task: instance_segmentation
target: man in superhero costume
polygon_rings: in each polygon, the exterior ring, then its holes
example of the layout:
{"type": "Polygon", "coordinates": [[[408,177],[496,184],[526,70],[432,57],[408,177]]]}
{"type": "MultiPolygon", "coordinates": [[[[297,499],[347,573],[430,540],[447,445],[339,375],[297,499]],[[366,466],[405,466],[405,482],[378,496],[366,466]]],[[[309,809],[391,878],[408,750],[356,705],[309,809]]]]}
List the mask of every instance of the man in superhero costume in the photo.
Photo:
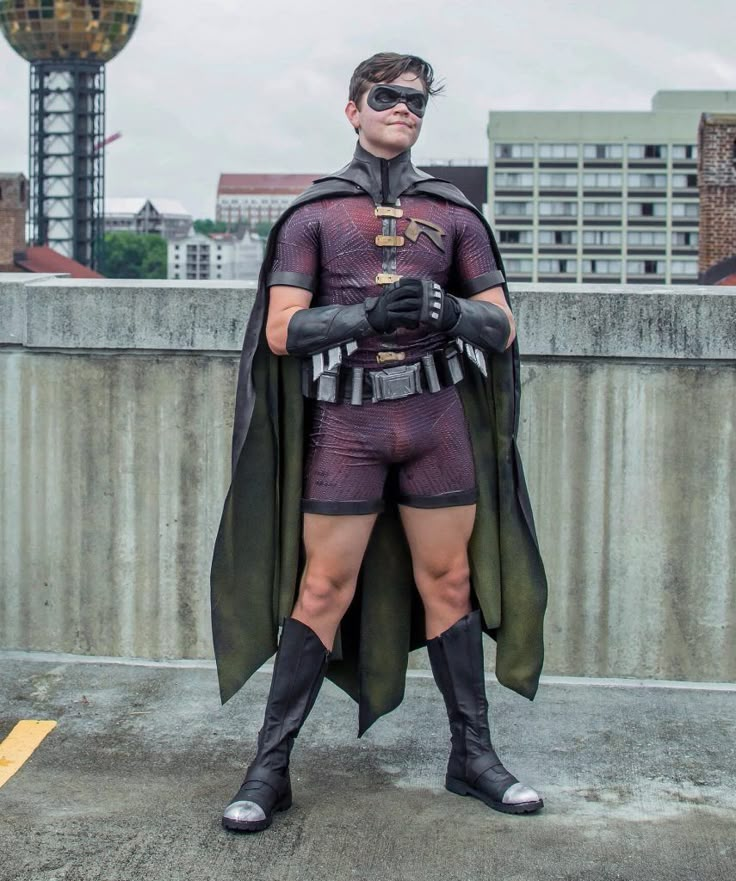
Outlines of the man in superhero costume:
{"type": "Polygon", "coordinates": [[[516,441],[519,413],[519,356],[500,254],[488,224],[456,188],[415,169],[410,158],[433,87],[433,68],[419,57],[381,53],[360,64],[352,76],[346,115],[359,137],[353,160],[339,172],[319,180],[291,204],[270,235],[241,358],[233,440],[233,475],[216,542],[212,570],[213,633],[222,700],[226,702],[277,648],[278,626],[283,625],[257,753],[222,819],[226,828],[243,831],[263,830],[292,800],[288,763],[293,744],[326,674],[359,703],[359,735],[403,699],[408,652],[424,644],[448,713],[451,744],[445,787],[508,813],[530,813],[542,807],[542,798],[508,772],[493,749],[488,728],[481,632],[497,641],[496,673],[500,682],[532,700],[542,667],[546,583],[516,441]]]}

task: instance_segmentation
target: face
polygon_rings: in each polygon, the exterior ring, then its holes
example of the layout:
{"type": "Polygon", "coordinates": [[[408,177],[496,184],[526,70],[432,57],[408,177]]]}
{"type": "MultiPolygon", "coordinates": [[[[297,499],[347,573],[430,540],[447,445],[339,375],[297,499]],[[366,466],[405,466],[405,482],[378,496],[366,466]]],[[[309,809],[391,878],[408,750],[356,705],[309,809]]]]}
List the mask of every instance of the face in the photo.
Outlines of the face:
{"type": "MultiPolygon", "coordinates": [[[[367,99],[370,88],[359,99],[358,103],[349,101],[345,111],[348,119],[353,127],[359,130],[359,141],[364,148],[374,155],[384,158],[391,158],[411,148],[417,140],[422,126],[422,119],[410,110],[405,103],[401,102],[385,110],[375,109],[368,104],[367,99]]],[[[426,95],[426,89],[421,79],[411,73],[405,73],[386,84],[423,91],[426,95]]]]}

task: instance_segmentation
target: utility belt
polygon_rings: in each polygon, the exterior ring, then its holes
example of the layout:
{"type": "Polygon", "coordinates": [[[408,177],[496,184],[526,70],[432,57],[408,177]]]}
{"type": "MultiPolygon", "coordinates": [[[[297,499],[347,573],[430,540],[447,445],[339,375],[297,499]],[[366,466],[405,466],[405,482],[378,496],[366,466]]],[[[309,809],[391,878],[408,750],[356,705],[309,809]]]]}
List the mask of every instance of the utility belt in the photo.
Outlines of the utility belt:
{"type": "MultiPolygon", "coordinates": [[[[361,405],[366,402],[401,399],[426,392],[434,393],[460,382],[465,375],[459,347],[453,342],[442,349],[426,353],[415,363],[380,369],[336,365],[313,378],[312,360],[305,360],[302,365],[302,392],[305,397],[331,403],[346,403],[354,405],[361,405]]],[[[392,360],[402,360],[408,354],[404,352],[378,352],[377,360],[382,361],[381,355],[392,360]]]]}

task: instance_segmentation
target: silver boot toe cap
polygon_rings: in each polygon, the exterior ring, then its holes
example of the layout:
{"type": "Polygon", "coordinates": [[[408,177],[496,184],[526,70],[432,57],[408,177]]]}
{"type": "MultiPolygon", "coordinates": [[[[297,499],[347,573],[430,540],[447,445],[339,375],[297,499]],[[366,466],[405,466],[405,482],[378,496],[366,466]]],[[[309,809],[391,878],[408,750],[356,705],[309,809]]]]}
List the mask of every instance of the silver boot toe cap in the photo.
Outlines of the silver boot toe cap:
{"type": "Polygon", "coordinates": [[[240,822],[256,822],[266,820],[266,815],[262,808],[254,802],[241,800],[231,803],[225,810],[223,816],[224,819],[240,822]]]}
{"type": "Polygon", "coordinates": [[[502,800],[503,804],[516,805],[537,802],[541,800],[539,794],[530,787],[522,783],[518,782],[509,787],[504,794],[502,800]]]}

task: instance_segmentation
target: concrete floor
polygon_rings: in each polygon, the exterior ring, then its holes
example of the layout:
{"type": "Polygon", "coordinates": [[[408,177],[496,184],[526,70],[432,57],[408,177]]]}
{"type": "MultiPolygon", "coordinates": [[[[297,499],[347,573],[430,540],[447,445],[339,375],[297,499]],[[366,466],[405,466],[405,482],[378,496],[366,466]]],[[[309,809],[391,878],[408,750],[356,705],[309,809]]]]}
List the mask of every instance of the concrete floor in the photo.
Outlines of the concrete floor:
{"type": "Polygon", "coordinates": [[[0,741],[20,719],[55,719],[59,724],[21,769],[0,790],[0,880],[7,881],[228,881],[235,878],[251,881],[463,881],[467,879],[591,881],[733,881],[736,870],[736,686],[692,689],[557,680],[544,683],[533,705],[494,684],[489,684],[496,746],[512,771],[542,792],[547,805],[539,815],[518,817],[497,814],[474,800],[451,795],[441,787],[448,740],[444,710],[432,680],[420,674],[409,677],[405,702],[358,741],[356,706],[330,683],[325,686],[297,744],[291,765],[296,804],[259,835],[228,834],[220,827],[220,812],[239,785],[258,729],[270,677],[259,672],[227,707],[219,707],[214,669],[209,665],[141,665],[0,652],[0,741]]]}

